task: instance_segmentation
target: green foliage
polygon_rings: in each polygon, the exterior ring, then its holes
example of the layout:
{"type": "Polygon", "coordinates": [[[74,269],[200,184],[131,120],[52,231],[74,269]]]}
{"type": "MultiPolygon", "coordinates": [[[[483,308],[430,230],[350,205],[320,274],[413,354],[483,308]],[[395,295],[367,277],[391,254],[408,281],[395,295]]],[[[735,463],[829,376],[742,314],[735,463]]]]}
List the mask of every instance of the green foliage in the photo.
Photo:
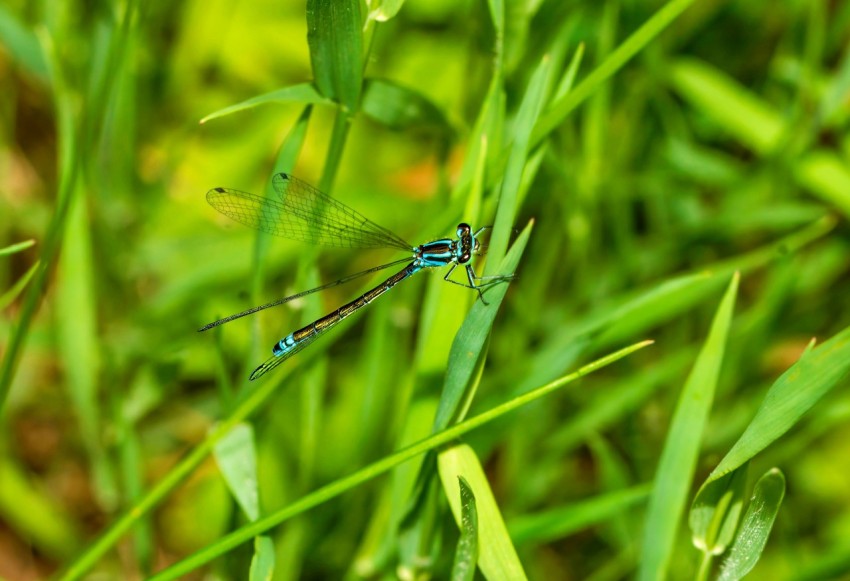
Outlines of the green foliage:
{"type": "Polygon", "coordinates": [[[850,368],[850,236],[849,6],[827,2],[503,2],[309,0],[305,3],[12,2],[0,6],[0,287],[0,575],[4,578],[177,578],[190,573],[230,579],[366,578],[646,579],[840,578],[850,573],[846,463],[850,368]],[[415,244],[452,234],[460,221],[493,228],[480,238],[488,252],[472,261],[478,275],[517,275],[476,294],[441,280],[445,273],[417,274],[256,383],[246,379],[275,341],[378,284],[365,277],[199,334],[209,321],[403,257],[379,251],[322,251],[248,230],[219,216],[204,203],[204,192],[220,185],[274,197],[270,176],[293,172],[415,244]]]}

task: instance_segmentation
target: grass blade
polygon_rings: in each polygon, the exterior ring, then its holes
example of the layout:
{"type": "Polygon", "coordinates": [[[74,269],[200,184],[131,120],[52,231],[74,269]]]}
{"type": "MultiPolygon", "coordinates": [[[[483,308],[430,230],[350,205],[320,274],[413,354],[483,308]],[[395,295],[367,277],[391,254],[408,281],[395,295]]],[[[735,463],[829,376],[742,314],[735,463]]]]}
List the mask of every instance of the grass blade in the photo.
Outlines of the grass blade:
{"type": "MultiPolygon", "coordinates": [[[[542,108],[550,63],[548,57],[544,57],[535,71],[524,96],[514,124],[515,132],[500,192],[499,203],[493,227],[493,231],[488,250],[488,266],[499,264],[504,256],[507,249],[512,230],[515,224],[517,207],[517,199],[530,148],[530,137],[531,129],[536,122],[542,108]]],[[[504,272],[491,272],[488,267],[487,274],[504,274],[504,272]]]]}
{"type": "MultiPolygon", "coordinates": [[[[294,517],[388,471],[399,464],[455,440],[462,435],[494,420],[516,409],[543,397],[564,386],[600,369],[649,345],[653,341],[643,341],[610,354],[582,367],[577,371],[462,422],[417,442],[350,475],[326,485],[303,497],[297,501],[255,522],[241,527],[205,548],[152,577],[156,581],[177,578],[281,523],[294,517]]],[[[66,575],[64,579],[77,579],[90,565],[86,563],[86,567],[79,565],[74,568],[73,575],[66,575]]]]}
{"type": "Polygon", "coordinates": [[[649,496],[651,489],[649,485],[641,485],[626,489],[608,493],[575,503],[533,514],[524,515],[511,520],[508,525],[511,537],[516,544],[549,542],[566,537],[591,526],[596,525],[623,514],[626,510],[646,500],[649,496]]]}
{"type": "Polygon", "coordinates": [[[232,428],[227,435],[216,442],[213,453],[222,475],[235,499],[250,521],[258,519],[260,513],[257,474],[257,462],[253,427],[247,423],[240,423],[232,428]]]}
{"type": "Polygon", "coordinates": [[[572,91],[551,104],[540,118],[532,134],[531,142],[533,146],[541,142],[547,135],[564,121],[569,113],[588,98],[604,83],[674,21],[692,4],[695,0],[671,0],[614,50],[610,54],[595,70],[572,91]]]}
{"type": "Polygon", "coordinates": [[[738,285],[739,276],[735,274],[717,310],[708,336],[681,393],[657,470],[645,522],[642,555],[638,578],[645,581],[665,578],[667,569],[672,553],[676,534],[685,505],[687,492],[692,480],[704,428],[712,403],[718,377],[723,360],[727,336],[732,317],[738,285]]]}
{"type": "Polygon", "coordinates": [[[460,494],[460,508],[461,516],[459,524],[461,531],[452,568],[451,579],[455,581],[470,581],[474,578],[478,555],[478,517],[475,496],[471,487],[463,476],[457,475],[460,494]]]}
{"type": "Polygon", "coordinates": [[[41,262],[36,261],[27,271],[24,275],[19,278],[11,287],[0,296],[0,312],[8,306],[19,296],[38,269],[41,262]]]}
{"type": "Polygon", "coordinates": [[[308,39],[315,83],[322,95],[339,103],[349,115],[357,111],[362,83],[362,26],[359,0],[307,0],[307,13],[308,39]]]}
{"type": "MultiPolygon", "coordinates": [[[[462,402],[469,399],[468,387],[470,386],[494,321],[508,288],[508,284],[499,284],[490,288],[486,294],[487,306],[481,300],[476,301],[454,339],[449,355],[448,366],[438,410],[434,423],[434,432],[444,428],[457,418],[458,411],[462,408],[462,402]]],[[[534,223],[529,223],[520,235],[500,266],[506,272],[515,272],[534,223]]]]}
{"type": "Polygon", "coordinates": [[[14,59],[27,71],[43,80],[48,80],[48,68],[44,54],[36,36],[22,23],[16,17],[6,5],[2,4],[0,8],[0,40],[14,59]]]}
{"type": "Polygon", "coordinates": [[[254,555],[251,562],[249,573],[249,581],[270,581],[273,577],[275,565],[275,548],[274,543],[271,537],[263,535],[255,538],[254,549],[254,555]]]}
{"type": "Polygon", "coordinates": [[[819,347],[806,353],[773,384],[755,415],[742,435],[709,476],[704,486],[744,464],[793,427],[808,410],[833,389],[844,384],[850,374],[850,326],[819,347]]]}
{"type": "Polygon", "coordinates": [[[362,105],[362,112],[377,121],[392,129],[399,130],[413,129],[428,130],[447,136],[453,135],[453,129],[445,115],[431,100],[421,93],[405,86],[388,80],[380,79],[368,79],[365,83],[362,105]]]}
{"type": "Polygon", "coordinates": [[[744,495],[747,476],[747,463],[734,471],[713,482],[711,486],[701,488],[694,501],[689,516],[689,523],[692,533],[692,539],[695,546],[706,554],[706,558],[722,553],[733,540],[743,508],[744,495]]]}
{"type": "MultiPolygon", "coordinates": [[[[473,501],[477,513],[479,544],[478,565],[485,578],[492,580],[500,579],[518,580],[527,578],[509,535],[499,508],[477,455],[468,445],[458,444],[438,454],[438,466],[443,488],[456,521],[463,531],[468,525],[462,505],[463,491],[460,498],[455,491],[455,483],[460,479],[468,484],[475,493],[473,501]]],[[[475,573],[473,567],[470,573],[475,573]]]]}
{"type": "Polygon", "coordinates": [[[324,104],[330,104],[329,100],[320,95],[312,83],[301,83],[259,95],[236,104],[223,108],[208,115],[201,119],[199,123],[203,124],[211,120],[266,104],[279,103],[324,104]]]}
{"type": "Polygon", "coordinates": [[[0,249],[0,256],[5,256],[13,254],[22,251],[35,245],[35,240],[28,240],[13,244],[9,246],[0,249]]]}
{"type": "Polygon", "coordinates": [[[780,116],[762,101],[732,79],[706,63],[691,59],[683,59],[673,64],[670,73],[670,79],[674,87],[682,96],[712,117],[732,135],[754,150],[762,154],[767,154],[778,146],[784,132],[784,123],[780,116]]]}
{"type": "Polygon", "coordinates": [[[742,525],[728,558],[724,561],[718,581],[737,581],[749,573],[760,558],[785,495],[785,478],[780,470],[773,468],[762,476],[756,484],[754,492],[744,517],[742,525]]]}

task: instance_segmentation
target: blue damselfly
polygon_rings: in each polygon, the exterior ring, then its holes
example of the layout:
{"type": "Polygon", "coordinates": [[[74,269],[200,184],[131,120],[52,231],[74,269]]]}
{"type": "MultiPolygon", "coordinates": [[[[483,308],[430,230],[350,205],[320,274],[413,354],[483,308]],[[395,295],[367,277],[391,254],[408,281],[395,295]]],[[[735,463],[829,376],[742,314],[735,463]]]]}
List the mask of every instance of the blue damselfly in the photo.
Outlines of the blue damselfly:
{"type": "Polygon", "coordinates": [[[276,200],[232,189],[215,188],[206,193],[209,204],[223,214],[245,225],[270,234],[308,243],[347,248],[394,248],[414,253],[408,257],[362,271],[333,282],[261,305],[207,324],[198,331],[204,331],[233,320],[355,279],[398,264],[407,263],[404,268],[375,287],[329,314],[291,333],[276,343],[272,349],[273,355],[252,372],[250,380],[257,379],[306,347],[345,318],[364,307],[402,281],[423,269],[450,266],[444,280],[477,291],[483,302],[482,288],[512,279],[513,275],[479,277],[470,262],[473,255],[480,254],[484,249],[478,237],[488,226],[473,231],[469,224],[461,223],[457,226],[455,239],[443,238],[415,246],[410,245],[397,235],[369,220],[354,210],[300,180],[284,173],[273,176],[273,186],[280,199],[276,200]],[[462,283],[448,278],[459,264],[465,267],[467,281],[462,283]]]}

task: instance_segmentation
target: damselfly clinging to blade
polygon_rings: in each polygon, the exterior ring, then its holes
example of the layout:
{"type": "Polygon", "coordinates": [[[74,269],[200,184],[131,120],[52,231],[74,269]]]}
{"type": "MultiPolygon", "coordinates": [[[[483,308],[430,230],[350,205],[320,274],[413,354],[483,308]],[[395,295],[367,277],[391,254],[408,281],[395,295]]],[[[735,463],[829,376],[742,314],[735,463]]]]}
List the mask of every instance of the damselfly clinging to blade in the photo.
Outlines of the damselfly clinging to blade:
{"type": "Polygon", "coordinates": [[[209,204],[224,215],[260,231],[295,240],[330,246],[352,248],[395,248],[414,253],[411,257],[401,259],[360,272],[328,284],[292,295],[221,319],[202,327],[199,331],[204,331],[235,319],[350,281],[367,274],[406,262],[403,269],[375,287],[329,314],[289,334],[274,345],[272,356],[252,372],[250,380],[261,377],[304,348],[338,323],[385,293],[401,281],[426,268],[450,266],[444,280],[477,291],[483,302],[482,288],[512,279],[513,275],[478,277],[470,262],[473,255],[482,253],[483,248],[477,236],[490,227],[483,227],[473,232],[469,224],[462,223],[457,226],[457,239],[445,238],[413,246],[395,234],[367,219],[359,213],[307,184],[285,173],[273,176],[273,187],[281,200],[271,199],[232,189],[215,188],[206,193],[209,204]],[[467,283],[452,281],[449,277],[458,265],[465,265],[467,283]]]}

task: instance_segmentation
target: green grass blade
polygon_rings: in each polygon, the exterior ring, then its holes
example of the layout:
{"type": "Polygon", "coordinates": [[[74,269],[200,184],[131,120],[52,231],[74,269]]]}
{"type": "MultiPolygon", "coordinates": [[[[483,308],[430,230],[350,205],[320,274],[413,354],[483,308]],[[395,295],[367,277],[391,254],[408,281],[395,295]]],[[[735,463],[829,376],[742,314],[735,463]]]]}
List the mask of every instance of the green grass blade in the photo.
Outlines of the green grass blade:
{"type": "Polygon", "coordinates": [[[727,558],[723,563],[718,581],[737,581],[749,573],[760,558],[783,500],[785,492],[785,478],[780,470],[773,468],[762,476],[756,484],[755,489],[738,534],[727,558]]]}
{"type": "Polygon", "coordinates": [[[734,471],[712,482],[710,486],[702,487],[694,500],[689,517],[689,524],[694,545],[708,556],[721,554],[733,540],[743,508],[748,463],[734,471]]]}
{"type": "MultiPolygon", "coordinates": [[[[766,156],[783,145],[783,137],[789,125],[776,110],[720,70],[700,61],[684,58],[672,66],[670,76],[673,86],[683,97],[708,115],[734,137],[758,153],[766,156]]],[[[838,208],[845,216],[850,217],[850,171],[847,166],[835,152],[824,149],[817,149],[804,154],[793,166],[793,173],[798,183],[825,202],[838,208]]]]}
{"type": "Polygon", "coordinates": [[[453,129],[445,115],[436,104],[423,94],[403,85],[385,79],[366,79],[362,104],[362,112],[378,122],[392,129],[401,130],[427,130],[447,136],[452,135],[453,129]]]}
{"type": "Polygon", "coordinates": [[[255,538],[254,547],[254,555],[251,562],[249,573],[249,581],[270,581],[273,577],[275,565],[275,548],[274,543],[271,537],[263,535],[255,538]]]}
{"type": "Polygon", "coordinates": [[[359,0],[307,0],[307,13],[308,40],[315,83],[322,95],[339,103],[349,116],[357,111],[362,85],[362,26],[359,0]]]}
{"type": "Polygon", "coordinates": [[[257,460],[254,442],[254,432],[252,426],[247,423],[240,423],[232,428],[225,436],[217,441],[213,449],[213,454],[220,471],[229,489],[249,520],[253,521],[259,518],[260,513],[257,474],[257,460]]]}
{"type": "Polygon", "coordinates": [[[805,187],[823,201],[834,206],[841,211],[845,218],[850,218],[850,171],[846,161],[834,152],[822,149],[818,149],[805,154],[794,167],[795,176],[799,184],[805,187]]]}
{"type": "Polygon", "coordinates": [[[33,547],[55,558],[67,558],[79,548],[81,535],[72,517],[62,506],[58,506],[52,498],[33,485],[25,471],[4,454],[0,459],[0,515],[9,528],[18,532],[31,543],[33,547]]]}
{"type": "Polygon", "coordinates": [[[650,495],[651,485],[641,485],[604,494],[579,502],[533,514],[528,514],[509,520],[508,527],[511,537],[516,544],[549,542],[566,537],[582,530],[622,515],[628,509],[645,501],[650,495]]]}
{"type": "Polygon", "coordinates": [[[0,296],[0,312],[8,306],[20,295],[39,268],[40,262],[36,261],[27,271],[24,275],[19,278],[13,285],[0,296]]]}
{"type": "Polygon", "coordinates": [[[692,481],[704,428],[712,403],[718,377],[723,360],[727,336],[731,322],[738,285],[739,276],[735,274],[717,310],[708,336],[696,360],[680,396],[671,424],[656,474],[644,528],[643,545],[638,578],[644,581],[664,579],[672,554],[676,534],[685,505],[687,493],[692,481]]]}
{"type": "Polygon", "coordinates": [[[481,464],[475,452],[468,445],[458,444],[438,454],[438,467],[443,489],[458,525],[463,530],[467,525],[464,519],[462,500],[456,493],[456,483],[460,477],[464,479],[475,492],[474,502],[477,513],[479,543],[478,566],[486,579],[520,580],[527,578],[509,535],[501,513],[481,464]]]}
{"type": "Polygon", "coordinates": [[[10,255],[22,251],[35,245],[35,240],[28,240],[13,244],[9,246],[0,249],[0,257],[10,255]]]}
{"type": "Polygon", "coordinates": [[[850,373],[850,326],[820,346],[805,354],[773,384],[749,425],[730,450],[708,477],[706,485],[750,460],[794,426],[804,414],[834,388],[845,385],[850,373]]]}
{"type": "Polygon", "coordinates": [[[783,121],[777,113],[762,101],[721,71],[703,62],[691,59],[683,59],[673,63],[670,72],[670,79],[675,89],[686,99],[712,117],[733,136],[761,154],[767,154],[778,146],[785,130],[783,121]]]}
{"type": "Polygon", "coordinates": [[[308,105],[313,104],[330,104],[331,102],[318,93],[312,83],[301,83],[269,92],[243,101],[216,111],[206,116],[200,120],[201,125],[211,120],[266,104],[296,103],[308,105]]]}
{"type": "Polygon", "coordinates": [[[14,60],[30,73],[46,81],[48,77],[48,66],[42,48],[35,34],[22,23],[17,18],[5,4],[0,4],[0,41],[6,48],[14,60]]]}
{"type": "Polygon", "coordinates": [[[385,22],[397,15],[403,5],[404,0],[367,0],[366,2],[369,12],[366,18],[379,22],[385,22]]]}
{"type": "MultiPolygon", "coordinates": [[[[344,493],[349,490],[386,472],[404,462],[455,440],[462,435],[494,420],[516,409],[541,398],[564,386],[596,371],[651,344],[653,341],[643,341],[610,354],[582,367],[577,371],[462,422],[408,446],[346,477],[325,485],[295,502],[253,523],[243,526],[214,543],[154,576],[151,580],[162,581],[179,577],[279,524],[344,493]]],[[[77,578],[92,564],[90,559],[85,563],[78,563],[71,575],[65,575],[65,579],[77,578]]]]}
{"type": "Polygon", "coordinates": [[[40,38],[44,53],[47,57],[48,68],[54,89],[54,104],[56,109],[60,183],[57,195],[58,203],[47,230],[38,267],[24,297],[20,316],[17,324],[12,331],[0,368],[0,410],[2,410],[18,365],[20,352],[26,340],[32,321],[48,280],[48,268],[53,262],[59,250],[66,225],[69,207],[72,200],[79,167],[77,156],[77,128],[75,124],[73,105],[74,101],[70,94],[60,67],[52,38],[45,32],[40,38]]]}
{"type": "Polygon", "coordinates": [[[487,274],[511,274],[514,270],[494,272],[489,267],[499,264],[504,257],[516,218],[518,196],[530,149],[530,133],[541,111],[545,95],[546,82],[550,66],[549,57],[544,57],[535,71],[524,96],[514,124],[513,140],[500,191],[499,201],[488,251],[487,274]]]}
{"type": "Polygon", "coordinates": [[[671,0],[614,50],[608,56],[597,68],[572,91],[551,104],[540,118],[532,134],[531,142],[533,146],[541,142],[553,130],[562,123],[569,113],[595,92],[605,82],[651,42],[692,4],[695,0],[671,0]]]}
{"type": "MultiPolygon", "coordinates": [[[[508,283],[493,286],[484,294],[489,304],[485,305],[481,300],[476,301],[454,339],[449,356],[448,365],[439,406],[434,423],[434,431],[439,431],[456,419],[462,402],[468,399],[468,389],[472,382],[488,337],[502,301],[508,289],[508,283]]],[[[533,223],[529,223],[513,245],[510,252],[500,264],[501,271],[510,273],[516,270],[530,234],[533,223]]]]}
{"type": "MultiPolygon", "coordinates": [[[[478,522],[478,515],[475,496],[471,487],[463,476],[458,475],[457,479],[460,493],[459,501],[461,518],[459,522],[460,534],[456,549],[455,558],[452,566],[451,579],[455,581],[473,581],[478,557],[478,537],[479,533],[478,522]]],[[[452,503],[452,509],[457,508],[452,503]]]]}
{"type": "Polygon", "coordinates": [[[556,100],[566,96],[572,89],[585,52],[585,47],[584,43],[580,43],[577,48],[564,75],[559,83],[554,96],[556,100]]]}

